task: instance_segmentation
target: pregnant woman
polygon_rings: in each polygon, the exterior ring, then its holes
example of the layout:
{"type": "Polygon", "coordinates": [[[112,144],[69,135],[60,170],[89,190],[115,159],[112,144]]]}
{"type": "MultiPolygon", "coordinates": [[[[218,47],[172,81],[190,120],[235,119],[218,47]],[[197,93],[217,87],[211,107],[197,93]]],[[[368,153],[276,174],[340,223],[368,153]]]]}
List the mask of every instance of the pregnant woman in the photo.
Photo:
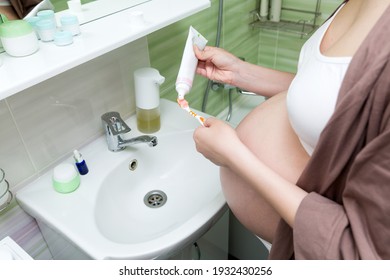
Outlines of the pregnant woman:
{"type": "Polygon", "coordinates": [[[205,127],[199,127],[194,134],[197,150],[210,160],[221,167],[221,182],[226,199],[230,208],[241,223],[256,235],[273,244],[269,259],[390,259],[390,202],[390,107],[390,66],[387,62],[390,57],[390,0],[350,0],[344,2],[302,47],[296,75],[265,68],[242,61],[227,51],[207,46],[202,52],[195,47],[195,53],[199,60],[197,73],[210,79],[236,86],[270,98],[247,115],[236,129],[215,118],[206,119],[205,127]]]}

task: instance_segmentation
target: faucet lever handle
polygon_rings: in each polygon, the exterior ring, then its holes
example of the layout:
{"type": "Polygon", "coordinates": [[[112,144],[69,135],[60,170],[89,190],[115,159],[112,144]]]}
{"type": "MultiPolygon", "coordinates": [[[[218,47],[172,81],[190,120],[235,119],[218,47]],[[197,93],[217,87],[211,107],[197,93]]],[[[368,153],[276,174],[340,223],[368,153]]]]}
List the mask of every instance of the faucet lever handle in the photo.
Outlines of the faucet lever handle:
{"type": "Polygon", "coordinates": [[[101,116],[102,121],[105,126],[108,126],[109,130],[111,131],[112,135],[117,135],[126,133],[131,131],[130,127],[125,123],[118,112],[107,112],[101,116]]]}

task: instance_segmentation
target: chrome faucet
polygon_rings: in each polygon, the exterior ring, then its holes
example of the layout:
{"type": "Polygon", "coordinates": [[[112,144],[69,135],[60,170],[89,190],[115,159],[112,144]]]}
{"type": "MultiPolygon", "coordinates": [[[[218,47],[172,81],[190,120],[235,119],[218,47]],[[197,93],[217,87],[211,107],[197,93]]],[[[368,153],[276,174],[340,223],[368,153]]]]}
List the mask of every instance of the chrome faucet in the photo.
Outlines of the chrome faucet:
{"type": "Polygon", "coordinates": [[[113,152],[122,150],[129,146],[136,144],[143,143],[147,144],[151,147],[156,146],[158,142],[157,137],[149,135],[143,135],[129,139],[123,139],[122,136],[126,133],[130,132],[131,128],[124,122],[118,112],[107,112],[101,116],[102,124],[105,131],[107,143],[108,145],[108,149],[113,152]]]}

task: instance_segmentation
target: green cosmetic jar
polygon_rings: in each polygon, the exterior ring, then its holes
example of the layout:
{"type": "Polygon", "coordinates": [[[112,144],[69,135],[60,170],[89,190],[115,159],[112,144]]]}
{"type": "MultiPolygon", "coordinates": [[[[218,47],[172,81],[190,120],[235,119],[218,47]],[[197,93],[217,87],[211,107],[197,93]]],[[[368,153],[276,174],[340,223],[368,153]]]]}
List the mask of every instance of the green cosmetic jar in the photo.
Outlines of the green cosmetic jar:
{"type": "Polygon", "coordinates": [[[59,165],[54,168],[53,173],[53,186],[56,191],[60,193],[69,193],[74,191],[79,187],[80,183],[80,176],[76,169],[74,165],[68,163],[64,163],[59,165]]]}
{"type": "Polygon", "coordinates": [[[36,52],[39,48],[38,44],[38,40],[34,30],[31,25],[27,22],[23,20],[10,20],[0,24],[0,39],[2,43],[4,49],[9,56],[20,57],[30,55],[36,52]]]}

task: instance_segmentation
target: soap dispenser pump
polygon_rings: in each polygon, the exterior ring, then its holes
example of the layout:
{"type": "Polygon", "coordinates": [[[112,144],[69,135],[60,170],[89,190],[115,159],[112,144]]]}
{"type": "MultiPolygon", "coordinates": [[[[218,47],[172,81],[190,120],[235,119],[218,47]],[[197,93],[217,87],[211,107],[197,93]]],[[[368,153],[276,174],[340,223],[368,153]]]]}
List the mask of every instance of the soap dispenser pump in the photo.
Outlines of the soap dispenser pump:
{"type": "Polygon", "coordinates": [[[160,75],[159,71],[153,68],[146,67],[138,69],[134,73],[135,91],[136,111],[137,123],[137,127],[140,132],[147,133],[152,133],[158,131],[160,128],[160,110],[159,105],[160,99],[159,86],[165,81],[164,77],[160,75]]]}

